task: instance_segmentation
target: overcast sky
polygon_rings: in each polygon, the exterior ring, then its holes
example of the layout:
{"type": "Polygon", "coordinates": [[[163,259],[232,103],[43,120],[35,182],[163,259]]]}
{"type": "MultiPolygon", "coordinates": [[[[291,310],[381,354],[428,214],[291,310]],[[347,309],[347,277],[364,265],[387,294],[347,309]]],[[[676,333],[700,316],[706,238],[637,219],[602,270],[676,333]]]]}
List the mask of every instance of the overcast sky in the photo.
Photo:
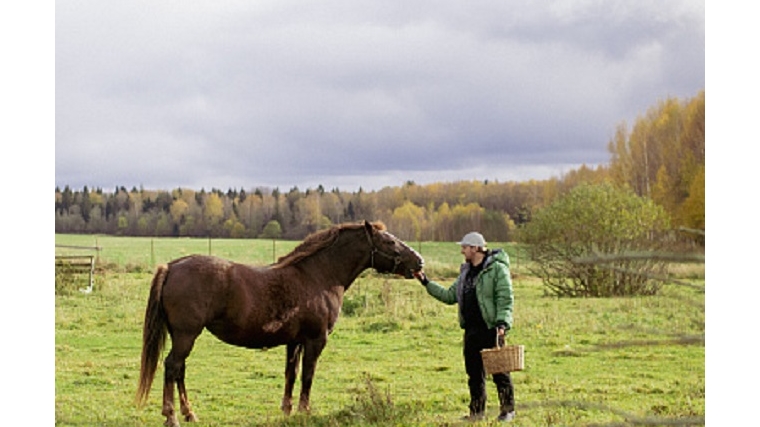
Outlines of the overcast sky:
{"type": "Polygon", "coordinates": [[[148,189],[290,187],[352,190],[401,185],[409,179],[421,184],[440,181],[545,179],[579,167],[609,162],[606,146],[621,122],[629,123],[665,97],[691,98],[705,87],[705,1],[403,1],[220,1],[167,2],[82,0],[55,3],[55,180],[57,186],[90,187],[142,186],[148,189]]]}

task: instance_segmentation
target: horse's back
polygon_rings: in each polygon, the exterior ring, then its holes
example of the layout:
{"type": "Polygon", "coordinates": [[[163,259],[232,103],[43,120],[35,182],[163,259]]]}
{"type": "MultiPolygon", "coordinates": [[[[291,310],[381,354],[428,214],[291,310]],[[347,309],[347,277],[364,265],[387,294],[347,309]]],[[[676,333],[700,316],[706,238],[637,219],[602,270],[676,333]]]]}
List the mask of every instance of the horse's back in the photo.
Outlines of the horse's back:
{"type": "Polygon", "coordinates": [[[260,346],[273,346],[274,342],[268,342],[271,334],[266,331],[267,324],[271,323],[271,316],[278,311],[277,307],[290,298],[283,293],[278,285],[276,272],[266,267],[254,267],[211,256],[192,255],[169,262],[169,269],[162,296],[163,306],[173,330],[182,330],[192,334],[198,334],[205,328],[224,341],[231,344],[249,347],[259,347],[258,341],[267,341],[260,346]]]}
{"type": "Polygon", "coordinates": [[[227,309],[230,299],[234,299],[236,295],[231,295],[230,271],[238,264],[216,257],[200,255],[192,255],[172,261],[167,265],[169,269],[162,293],[162,304],[173,329],[184,327],[193,330],[197,329],[202,330],[205,325],[227,309]]]}
{"type": "Polygon", "coordinates": [[[191,255],[171,261],[168,265],[168,273],[164,289],[164,299],[173,297],[190,298],[197,298],[196,293],[201,291],[205,294],[221,291],[225,284],[228,271],[234,264],[230,261],[215,257],[200,255],[191,255]]]}

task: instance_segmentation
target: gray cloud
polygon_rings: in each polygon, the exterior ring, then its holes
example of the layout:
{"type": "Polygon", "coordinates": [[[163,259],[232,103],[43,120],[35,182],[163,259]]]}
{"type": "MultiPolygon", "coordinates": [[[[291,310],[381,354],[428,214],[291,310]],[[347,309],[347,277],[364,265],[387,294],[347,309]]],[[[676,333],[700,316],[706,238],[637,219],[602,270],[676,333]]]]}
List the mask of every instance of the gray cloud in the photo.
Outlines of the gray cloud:
{"type": "Polygon", "coordinates": [[[351,189],[399,185],[409,178],[421,182],[467,179],[542,179],[581,165],[607,162],[606,144],[618,123],[632,120],[658,101],[670,96],[689,98],[705,87],[704,2],[648,2],[602,1],[538,2],[517,5],[506,2],[247,2],[148,3],[83,1],[56,5],[56,185],[113,187],[119,185],[167,189],[178,187],[324,186],[351,189]]]}

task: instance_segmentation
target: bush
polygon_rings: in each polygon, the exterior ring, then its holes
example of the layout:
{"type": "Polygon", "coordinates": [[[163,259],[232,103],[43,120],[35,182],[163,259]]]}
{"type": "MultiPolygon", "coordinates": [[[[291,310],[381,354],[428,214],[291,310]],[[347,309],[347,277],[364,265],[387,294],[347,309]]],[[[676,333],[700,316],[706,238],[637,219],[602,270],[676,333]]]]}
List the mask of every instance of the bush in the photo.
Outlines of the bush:
{"type": "Polygon", "coordinates": [[[630,295],[651,295],[659,292],[660,284],[651,278],[664,272],[667,265],[664,261],[646,257],[634,257],[618,256],[614,262],[600,263],[579,262],[584,258],[599,256],[639,254],[657,250],[659,238],[669,225],[669,220],[664,209],[648,199],[639,197],[631,191],[617,188],[609,184],[584,184],[577,187],[534,215],[533,220],[522,229],[520,235],[523,242],[527,243],[529,256],[535,262],[532,267],[533,273],[540,277],[549,292],[559,296],[591,296],[600,297],[630,295]]]}
{"type": "Polygon", "coordinates": [[[262,232],[261,238],[270,239],[279,239],[282,235],[282,231],[281,226],[279,222],[275,220],[272,220],[267,223],[262,232]]]}
{"type": "Polygon", "coordinates": [[[339,425],[416,425],[412,418],[416,415],[416,408],[395,404],[389,389],[384,392],[378,389],[369,374],[364,373],[364,388],[354,390],[354,403],[346,409],[339,412],[336,416],[339,425]]]}

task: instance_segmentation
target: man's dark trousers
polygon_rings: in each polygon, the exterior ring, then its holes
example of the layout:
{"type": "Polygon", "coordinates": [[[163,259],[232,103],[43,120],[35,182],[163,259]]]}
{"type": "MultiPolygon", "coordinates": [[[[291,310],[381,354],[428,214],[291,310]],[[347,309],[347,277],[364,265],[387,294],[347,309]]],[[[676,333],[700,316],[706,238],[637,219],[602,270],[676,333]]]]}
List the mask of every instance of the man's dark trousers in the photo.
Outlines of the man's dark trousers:
{"type": "MultiPolygon", "coordinates": [[[[466,372],[468,376],[468,383],[471,400],[469,408],[471,415],[484,413],[486,405],[486,376],[480,351],[487,348],[493,348],[496,344],[496,329],[474,328],[464,330],[464,355],[466,372]]],[[[500,404],[500,413],[514,412],[514,391],[510,376],[507,372],[502,374],[493,374],[493,381],[497,388],[500,404]]]]}

